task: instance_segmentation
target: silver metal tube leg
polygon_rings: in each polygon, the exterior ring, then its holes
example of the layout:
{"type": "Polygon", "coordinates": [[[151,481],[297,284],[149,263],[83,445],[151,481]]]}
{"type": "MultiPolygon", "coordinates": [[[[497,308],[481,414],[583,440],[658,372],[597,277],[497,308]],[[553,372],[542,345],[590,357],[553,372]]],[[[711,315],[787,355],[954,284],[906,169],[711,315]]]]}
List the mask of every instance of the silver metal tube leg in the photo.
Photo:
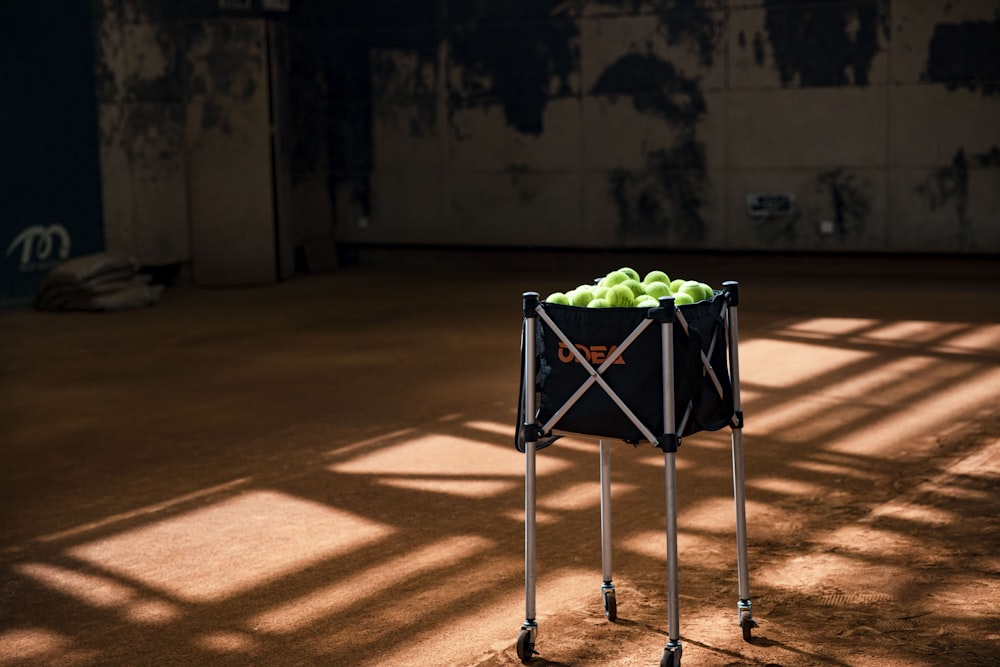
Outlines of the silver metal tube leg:
{"type": "MultiPolygon", "coordinates": [[[[525,442],[525,614],[526,622],[534,622],[536,615],[536,440],[530,439],[525,442]]],[[[537,321],[532,317],[525,319],[525,346],[524,419],[524,426],[534,425],[536,412],[535,399],[535,338],[537,321]]]]}
{"type": "Polygon", "coordinates": [[[612,580],[612,527],[611,504],[610,459],[610,442],[602,439],[600,443],[600,478],[601,494],[600,498],[601,508],[602,567],[602,576],[604,584],[609,584],[612,580]]]}
{"type": "Polygon", "coordinates": [[[661,327],[661,344],[664,432],[660,446],[664,450],[667,569],[668,619],[668,641],[664,653],[674,654],[670,664],[679,665],[682,649],[679,638],[679,589],[677,531],[676,451],[679,437],[676,431],[673,336],[673,323],[676,312],[673,299],[668,297],[660,300],[661,308],[669,309],[661,327]]]}
{"type": "Polygon", "coordinates": [[[728,315],[729,354],[735,415],[732,431],[732,449],[734,496],[736,524],[738,579],[739,598],[742,601],[750,599],[748,564],[748,544],[746,523],[745,496],[744,458],[742,432],[742,416],[738,346],[738,307],[730,306],[728,315]]]}
{"type": "Polygon", "coordinates": [[[676,477],[675,452],[666,452],[664,456],[665,462],[666,512],[667,575],[668,579],[668,637],[671,643],[676,643],[679,639],[679,584],[677,547],[676,494],[676,477]]]}

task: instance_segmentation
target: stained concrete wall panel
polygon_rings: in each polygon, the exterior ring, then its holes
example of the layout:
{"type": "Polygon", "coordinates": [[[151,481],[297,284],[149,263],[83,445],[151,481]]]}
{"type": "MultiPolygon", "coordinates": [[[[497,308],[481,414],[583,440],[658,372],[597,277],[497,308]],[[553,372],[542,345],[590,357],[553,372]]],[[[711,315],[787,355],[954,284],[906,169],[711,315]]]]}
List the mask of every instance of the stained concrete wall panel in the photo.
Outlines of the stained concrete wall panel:
{"type": "Polygon", "coordinates": [[[726,174],[720,171],[684,170],[661,171],[651,166],[643,169],[588,172],[584,175],[582,239],[585,247],[602,248],[625,247],[630,248],[669,247],[711,248],[724,241],[726,212],[724,202],[726,174]]]}
{"type": "Polygon", "coordinates": [[[995,147],[1000,147],[1000,95],[987,96],[975,91],[961,89],[949,90],[943,85],[898,85],[891,90],[889,126],[889,163],[894,166],[925,166],[950,164],[960,149],[968,156],[987,152],[995,147]]]}
{"type": "Polygon", "coordinates": [[[436,99],[424,97],[426,104],[415,103],[384,104],[373,109],[373,158],[376,169],[419,170],[441,170],[448,164],[448,136],[440,136],[435,117],[437,111],[427,112],[435,107],[436,99]]]}
{"type": "MultiPolygon", "coordinates": [[[[609,70],[615,66],[626,54],[667,62],[675,71],[677,76],[696,81],[701,89],[718,89],[724,86],[725,69],[724,65],[725,49],[724,35],[725,13],[708,11],[700,7],[694,7],[688,15],[695,19],[686,24],[666,23],[669,17],[655,14],[641,14],[580,20],[581,45],[580,54],[581,81],[584,92],[593,93],[609,70]]],[[[660,84],[656,79],[635,76],[633,93],[654,91],[660,84]]]]}
{"type": "Polygon", "coordinates": [[[892,213],[888,228],[888,244],[893,250],[902,251],[967,252],[1000,253],[1000,227],[997,223],[996,213],[1000,208],[1000,165],[989,167],[918,169],[898,169],[891,172],[889,178],[890,209],[892,213]]]}
{"type": "Polygon", "coordinates": [[[945,4],[938,0],[909,0],[905,2],[894,2],[892,6],[891,80],[896,83],[910,83],[933,80],[936,69],[933,60],[956,57],[964,59],[960,51],[970,46],[968,39],[975,39],[979,35],[989,40],[990,31],[980,32],[984,24],[996,24],[1000,3],[981,0],[951,0],[945,4]],[[935,43],[935,33],[941,40],[935,43]],[[963,36],[963,27],[967,32],[963,36]]]}
{"type": "Polygon", "coordinates": [[[475,172],[456,172],[451,179],[451,215],[454,221],[454,236],[450,242],[462,244],[516,245],[554,247],[573,245],[575,239],[580,238],[582,214],[581,207],[581,177],[579,173],[513,172],[502,174],[475,172]]]}
{"type": "Polygon", "coordinates": [[[147,103],[100,104],[99,111],[100,133],[100,151],[106,244],[108,249],[134,256],[142,264],[164,264],[188,260],[190,239],[188,230],[183,145],[183,113],[178,105],[147,103]]]}
{"type": "Polygon", "coordinates": [[[583,154],[581,101],[574,98],[556,98],[547,100],[542,115],[543,132],[536,134],[519,132],[511,126],[501,106],[492,105],[484,109],[476,108],[453,111],[449,124],[451,166],[458,171],[507,170],[512,168],[545,171],[574,169],[579,167],[583,154]]]}
{"type": "Polygon", "coordinates": [[[221,20],[204,24],[204,31],[188,52],[193,84],[187,108],[186,134],[190,181],[189,197],[191,213],[193,277],[198,284],[218,285],[274,282],[277,274],[268,106],[267,68],[264,57],[265,29],[263,22],[243,20],[221,20]]]}
{"type": "Polygon", "coordinates": [[[669,118],[654,110],[657,104],[644,105],[644,100],[627,97],[588,96],[583,99],[584,127],[581,139],[583,146],[582,164],[588,169],[624,168],[633,169],[645,166],[651,152],[670,149],[691,138],[700,145],[704,153],[705,166],[717,167],[723,164],[726,158],[725,139],[725,96],[720,93],[706,93],[699,96],[698,103],[704,105],[705,112],[682,117],[669,118]]]}
{"type": "Polygon", "coordinates": [[[887,95],[883,88],[831,88],[730,92],[726,134],[729,167],[737,169],[754,168],[770,169],[794,167],[870,167],[886,164],[886,135],[887,95]]]}
{"type": "Polygon", "coordinates": [[[437,243],[446,244],[460,241],[446,206],[450,179],[447,174],[437,171],[375,171],[372,178],[372,196],[373,206],[370,216],[359,215],[357,211],[346,210],[338,218],[338,240],[371,243],[437,243]]]}
{"type": "Polygon", "coordinates": [[[837,251],[877,250],[885,248],[887,210],[889,206],[884,171],[879,169],[777,170],[732,171],[728,175],[726,242],[728,246],[756,250],[814,250],[837,251]],[[750,215],[747,209],[747,197],[749,193],[792,194],[795,202],[793,214],[758,217],[750,215]],[[832,226],[831,233],[824,233],[821,224],[825,221],[832,226]]]}

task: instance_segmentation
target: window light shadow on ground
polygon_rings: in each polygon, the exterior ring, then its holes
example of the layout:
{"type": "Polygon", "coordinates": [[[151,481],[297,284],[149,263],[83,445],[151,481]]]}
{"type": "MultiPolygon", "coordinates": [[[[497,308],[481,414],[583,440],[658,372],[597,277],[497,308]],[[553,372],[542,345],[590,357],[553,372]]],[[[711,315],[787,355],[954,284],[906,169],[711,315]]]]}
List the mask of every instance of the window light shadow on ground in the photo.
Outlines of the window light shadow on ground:
{"type": "MultiPolygon", "coordinates": [[[[362,285],[379,291],[399,280],[398,273],[358,271],[252,290],[175,292],[154,309],[97,316],[4,313],[0,483],[2,498],[0,665],[268,664],[438,665],[518,665],[513,643],[524,616],[523,457],[513,449],[521,291],[544,288],[549,277],[484,277],[476,284],[483,300],[431,312],[417,304],[338,306],[362,285]]],[[[994,609],[1000,594],[1000,312],[980,297],[995,294],[996,275],[950,303],[921,306],[901,279],[896,297],[857,308],[824,298],[826,282],[805,282],[799,290],[751,274],[745,282],[740,318],[752,599],[759,626],[753,645],[742,642],[736,618],[736,555],[728,430],[685,438],[678,456],[681,627],[685,665],[988,665],[1000,656],[994,609]]],[[[662,455],[656,449],[616,443],[612,447],[614,563],[619,623],[605,621],[600,598],[600,518],[597,441],[571,436],[538,453],[538,665],[639,665],[657,661],[667,637],[662,455]]]]}

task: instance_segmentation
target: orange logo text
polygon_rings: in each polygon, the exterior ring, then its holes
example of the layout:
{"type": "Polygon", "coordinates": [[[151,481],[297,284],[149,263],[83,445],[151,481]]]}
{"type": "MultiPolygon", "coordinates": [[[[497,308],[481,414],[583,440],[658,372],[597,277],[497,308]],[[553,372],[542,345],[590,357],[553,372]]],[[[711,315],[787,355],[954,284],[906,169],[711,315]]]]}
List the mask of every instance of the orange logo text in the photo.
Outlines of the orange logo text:
{"type": "MultiPolygon", "coordinates": [[[[597,345],[591,346],[586,346],[579,344],[575,344],[576,348],[586,360],[593,364],[600,364],[604,362],[608,356],[612,355],[618,347],[615,344],[609,347],[597,345]]],[[[561,362],[568,363],[575,361],[579,364],[579,361],[573,353],[563,342],[558,342],[558,357],[561,362]]],[[[625,364],[624,358],[618,356],[612,364],[625,364]]]]}

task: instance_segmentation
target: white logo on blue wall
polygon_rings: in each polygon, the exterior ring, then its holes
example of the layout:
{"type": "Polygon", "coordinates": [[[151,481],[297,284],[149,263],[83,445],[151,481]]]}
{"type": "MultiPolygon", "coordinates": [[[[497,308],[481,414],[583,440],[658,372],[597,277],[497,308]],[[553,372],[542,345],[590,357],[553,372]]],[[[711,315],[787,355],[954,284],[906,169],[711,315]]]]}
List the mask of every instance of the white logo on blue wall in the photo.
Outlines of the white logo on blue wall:
{"type": "Polygon", "coordinates": [[[15,237],[7,248],[6,255],[10,256],[16,253],[20,245],[19,270],[24,271],[33,271],[48,268],[69,257],[71,243],[70,234],[64,226],[57,224],[53,224],[48,226],[34,225],[25,228],[15,237]]]}

